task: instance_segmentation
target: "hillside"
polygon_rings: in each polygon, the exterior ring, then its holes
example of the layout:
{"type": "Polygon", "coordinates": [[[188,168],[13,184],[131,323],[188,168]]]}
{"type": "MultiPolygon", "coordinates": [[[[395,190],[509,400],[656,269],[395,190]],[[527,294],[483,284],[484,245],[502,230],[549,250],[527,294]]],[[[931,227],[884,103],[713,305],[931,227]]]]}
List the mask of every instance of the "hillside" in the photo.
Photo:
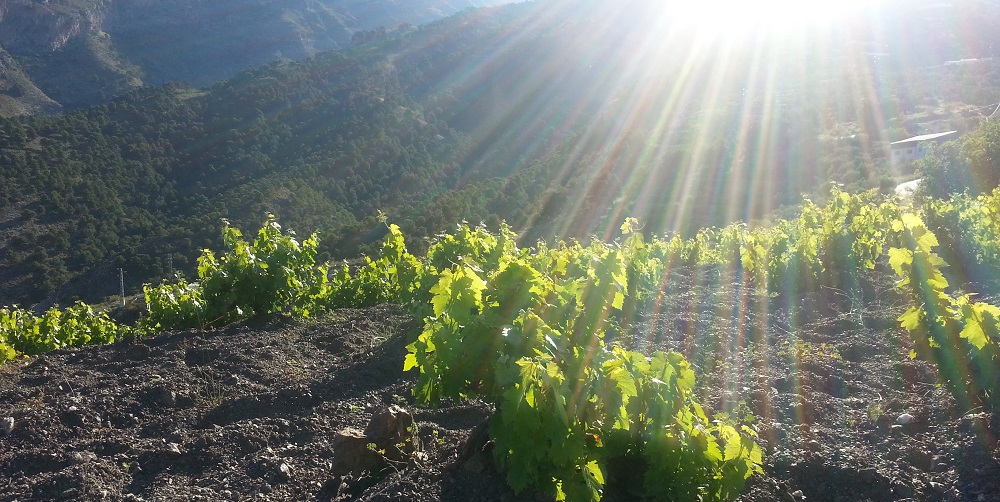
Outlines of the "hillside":
{"type": "Polygon", "coordinates": [[[847,0],[792,16],[794,2],[539,0],[471,9],[450,1],[231,0],[165,3],[131,0],[0,1],[0,104],[15,117],[0,118],[0,500],[345,500],[490,501],[989,502],[1000,498],[1000,122],[985,118],[1000,107],[1000,5],[980,0],[847,0]],[[910,167],[889,164],[890,141],[946,128],[962,134],[910,167]],[[919,193],[897,197],[892,188],[921,176],[919,193]],[[416,26],[387,16],[406,12],[438,20],[416,26]],[[188,73],[194,83],[156,81],[164,75],[188,73]],[[362,29],[361,19],[385,19],[386,28],[362,29]],[[265,51],[268,63],[237,71],[265,51]]]}
{"type": "Polygon", "coordinates": [[[506,2],[489,0],[439,0],[379,1],[335,0],[279,2],[275,1],[235,0],[204,2],[185,0],[154,1],[142,0],[56,0],[48,2],[25,0],[3,0],[0,4],[0,80],[10,83],[0,87],[0,117],[66,111],[100,103],[142,85],[156,85],[171,81],[183,81],[198,86],[208,85],[245,69],[274,61],[304,59],[323,51],[349,47],[353,37],[368,31],[389,30],[425,23],[473,7],[506,2]]]}
{"type": "MultiPolygon", "coordinates": [[[[307,61],[277,63],[250,71],[203,90],[180,83],[135,90],[106,104],[56,117],[19,118],[0,122],[3,146],[0,150],[0,304],[97,300],[118,292],[118,268],[124,268],[127,291],[175,271],[192,272],[198,250],[213,244],[223,217],[241,225],[254,224],[264,212],[274,212],[296,227],[316,229],[325,236],[324,258],[352,257],[380,235],[373,216],[384,210],[418,240],[461,221],[511,222],[526,238],[606,236],[627,215],[639,217],[650,230],[689,232],[703,226],[763,218],[785,205],[797,204],[802,193],[824,193],[830,180],[854,189],[893,186],[882,146],[887,140],[938,126],[970,131],[992,109],[988,103],[1000,94],[999,61],[915,71],[905,60],[869,62],[866,42],[877,26],[810,41],[826,49],[818,61],[807,46],[789,45],[783,37],[748,45],[722,39],[704,48],[680,25],[666,52],[657,46],[642,50],[644,33],[662,31],[671,18],[654,15],[657,3],[608,4],[549,0],[467,12],[426,26],[389,34],[346,52],[321,53],[307,61]],[[873,71],[887,92],[871,96],[873,71]],[[757,67],[752,49],[769,56],[757,67]],[[733,63],[722,75],[718,58],[733,63]]],[[[18,84],[43,107],[53,105],[21,79],[18,84]]],[[[939,43],[940,57],[957,57],[957,48],[939,43]]],[[[989,11],[975,11],[979,24],[998,19],[989,11]]]]}
{"type": "Polygon", "coordinates": [[[24,72],[16,60],[0,47],[0,88],[4,92],[0,96],[0,116],[6,116],[29,115],[38,113],[45,114],[55,113],[60,110],[60,106],[36,87],[34,83],[24,72]]]}
{"type": "Polygon", "coordinates": [[[522,248],[509,228],[464,227],[436,238],[426,253],[410,254],[398,226],[387,224],[381,250],[368,260],[331,271],[316,262],[317,237],[299,240],[272,217],[248,237],[229,225],[224,231],[225,250],[203,251],[196,283],[183,280],[151,287],[123,308],[105,304],[119,320],[85,305],[36,313],[0,308],[0,466],[8,498],[181,499],[191,497],[347,500],[559,500],[664,500],[981,501],[1000,496],[996,411],[1000,405],[1000,313],[998,287],[1000,188],[988,195],[903,202],[873,193],[854,195],[834,190],[827,205],[804,204],[799,217],[752,230],[739,223],[684,239],[636,233],[638,221],[627,219],[611,242],[550,242],[522,248]]]}

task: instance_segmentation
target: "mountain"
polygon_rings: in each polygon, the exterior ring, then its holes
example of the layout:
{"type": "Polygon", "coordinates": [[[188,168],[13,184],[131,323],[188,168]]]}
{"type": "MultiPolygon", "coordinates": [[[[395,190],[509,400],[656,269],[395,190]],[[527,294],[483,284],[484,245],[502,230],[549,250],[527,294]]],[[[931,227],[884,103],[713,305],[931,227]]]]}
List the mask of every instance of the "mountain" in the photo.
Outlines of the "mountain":
{"type": "Polygon", "coordinates": [[[36,86],[34,82],[26,75],[17,60],[0,47],[0,116],[30,115],[38,113],[49,114],[58,112],[62,107],[50,98],[36,86]]]}
{"type": "Polygon", "coordinates": [[[202,87],[250,67],[284,59],[304,59],[322,51],[348,47],[355,36],[366,31],[381,32],[427,22],[467,8],[506,2],[502,0],[304,0],[284,1],[262,0],[223,0],[208,2],[189,0],[152,1],[148,0],[1,0],[0,5],[0,80],[8,83],[0,88],[0,115],[6,116],[71,110],[101,102],[144,84],[185,81],[202,87]]]}
{"type": "Polygon", "coordinates": [[[200,249],[218,246],[222,218],[244,228],[256,227],[268,212],[299,232],[322,232],[322,259],[355,257],[386,231],[376,218],[380,211],[404,229],[414,245],[464,219],[495,227],[505,219],[529,242],[540,237],[578,239],[612,236],[625,217],[638,217],[645,231],[691,233],[700,227],[766,218],[807,194],[826,194],[831,180],[854,190],[895,186],[885,147],[889,141],[941,127],[969,131],[994,109],[1000,92],[1000,61],[991,61],[990,42],[1000,31],[956,32],[957,28],[993,26],[1000,16],[993,5],[968,1],[932,36],[903,38],[908,31],[941,18],[940,11],[884,9],[810,30],[733,33],[708,38],[691,20],[653,1],[542,0],[466,11],[422,26],[360,32],[353,48],[257,67],[204,89],[177,83],[135,89],[104,104],[53,117],[17,117],[0,121],[0,305],[66,302],[76,297],[91,300],[118,293],[120,267],[128,290],[178,271],[191,272],[200,249]],[[979,61],[945,66],[953,58],[979,61]]]}

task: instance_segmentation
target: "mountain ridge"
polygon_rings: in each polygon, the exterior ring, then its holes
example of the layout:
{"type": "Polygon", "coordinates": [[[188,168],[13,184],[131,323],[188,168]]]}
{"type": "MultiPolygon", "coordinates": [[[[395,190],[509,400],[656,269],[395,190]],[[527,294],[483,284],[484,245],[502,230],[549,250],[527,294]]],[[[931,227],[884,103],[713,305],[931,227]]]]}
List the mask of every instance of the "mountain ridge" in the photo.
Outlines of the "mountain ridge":
{"type": "Polygon", "coordinates": [[[0,69],[0,80],[23,82],[21,94],[0,87],[0,116],[61,112],[100,103],[142,85],[184,80],[198,86],[208,85],[252,66],[282,59],[301,60],[323,51],[349,47],[353,34],[376,27],[421,24],[465,8],[503,3],[507,0],[433,0],[360,2],[356,0],[299,0],[282,3],[258,0],[221,0],[216,2],[123,0],[54,0],[42,3],[23,0],[0,1],[0,47],[17,66],[5,63],[0,69]],[[36,97],[21,98],[30,88],[36,97]]]}

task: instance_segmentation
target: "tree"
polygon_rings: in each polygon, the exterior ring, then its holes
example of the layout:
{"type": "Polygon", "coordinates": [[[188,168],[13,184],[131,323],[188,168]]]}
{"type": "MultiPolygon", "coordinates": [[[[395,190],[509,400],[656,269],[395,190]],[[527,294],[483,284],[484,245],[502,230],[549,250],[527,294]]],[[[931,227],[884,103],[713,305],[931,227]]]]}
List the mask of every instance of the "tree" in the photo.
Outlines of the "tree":
{"type": "Polygon", "coordinates": [[[944,198],[952,194],[967,191],[974,195],[990,192],[1000,184],[1000,121],[989,121],[960,140],[950,141],[932,148],[927,156],[916,163],[916,171],[923,179],[921,186],[924,193],[937,197],[944,198]]]}
{"type": "Polygon", "coordinates": [[[963,148],[968,166],[968,170],[972,177],[972,191],[977,194],[990,192],[1000,184],[1000,121],[988,121],[965,140],[963,148]]]}
{"type": "Polygon", "coordinates": [[[932,146],[927,156],[916,162],[916,171],[922,178],[920,189],[923,193],[939,198],[946,198],[954,193],[961,193],[972,187],[972,180],[964,153],[963,143],[957,139],[936,146],[932,146]]]}

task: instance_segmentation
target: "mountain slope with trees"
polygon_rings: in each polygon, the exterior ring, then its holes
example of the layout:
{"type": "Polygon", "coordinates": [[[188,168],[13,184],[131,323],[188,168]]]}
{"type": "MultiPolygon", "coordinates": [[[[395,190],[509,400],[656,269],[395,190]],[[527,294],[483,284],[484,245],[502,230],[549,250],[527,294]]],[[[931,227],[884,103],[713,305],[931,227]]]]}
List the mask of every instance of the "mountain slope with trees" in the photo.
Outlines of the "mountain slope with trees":
{"type": "MultiPolygon", "coordinates": [[[[734,40],[701,41],[655,2],[610,3],[587,0],[542,0],[464,12],[425,26],[365,35],[366,41],[353,49],[259,67],[203,90],[182,83],[134,90],[105,104],[54,117],[22,117],[0,121],[0,252],[1,303],[66,302],[75,297],[95,300],[118,292],[118,268],[124,269],[127,290],[177,271],[192,272],[198,251],[215,243],[223,218],[247,227],[271,211],[296,228],[316,229],[324,236],[323,259],[353,257],[382,235],[374,217],[383,210],[418,242],[463,220],[495,225],[504,218],[530,242],[539,237],[581,238],[610,235],[627,215],[638,217],[650,231],[687,233],[708,225],[763,218],[807,193],[825,193],[831,179],[854,189],[891,185],[881,141],[918,131],[929,120],[969,131],[982,115],[975,106],[931,113],[926,109],[965,100],[983,106],[1000,90],[996,80],[970,78],[968,66],[910,75],[915,66],[898,59],[879,71],[866,51],[881,32],[879,26],[850,26],[801,46],[765,37],[750,45],[734,40]],[[650,49],[644,36],[665,31],[675,35],[650,49]],[[875,72],[886,94],[870,95],[870,82],[871,77],[875,72]]],[[[1000,18],[986,5],[975,13],[984,24],[1000,18]]],[[[994,72],[993,62],[975,67],[994,72]]]]}
{"type": "Polygon", "coordinates": [[[0,87],[0,116],[69,111],[100,103],[144,84],[158,85],[170,81],[185,81],[201,87],[225,79],[245,69],[279,60],[300,60],[322,51],[349,47],[355,38],[382,34],[400,28],[425,23],[470,7],[505,3],[505,0],[410,0],[405,2],[344,0],[292,1],[223,0],[210,2],[183,0],[156,1],[142,0],[58,0],[39,2],[31,0],[2,0],[0,6],[0,78],[14,84],[0,87]]]}

